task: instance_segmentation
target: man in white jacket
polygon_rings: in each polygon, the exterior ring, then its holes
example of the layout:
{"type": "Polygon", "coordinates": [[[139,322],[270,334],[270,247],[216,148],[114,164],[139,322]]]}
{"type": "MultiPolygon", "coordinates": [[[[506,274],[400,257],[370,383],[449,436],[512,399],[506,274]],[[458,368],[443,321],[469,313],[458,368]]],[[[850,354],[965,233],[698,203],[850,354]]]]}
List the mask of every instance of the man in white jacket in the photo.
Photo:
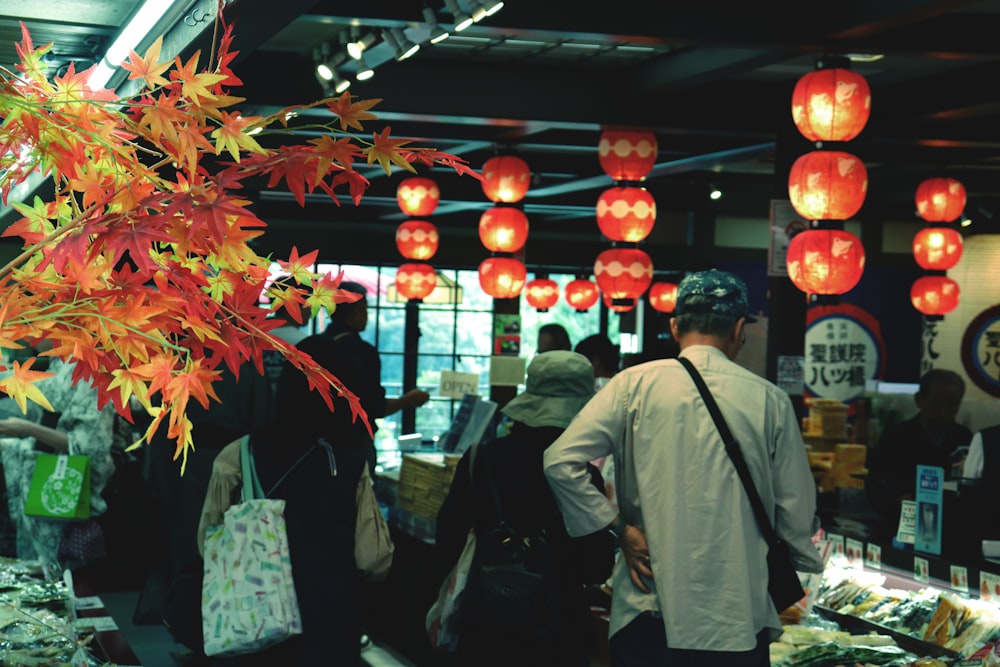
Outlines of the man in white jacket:
{"type": "MultiPolygon", "coordinates": [[[[616,561],[609,632],[613,667],[626,667],[698,664],[723,667],[768,667],[768,644],[781,634],[781,622],[768,594],[767,545],[732,461],[692,378],[676,359],[653,361],[620,371],[587,405],[545,453],[545,472],[559,503],[570,535],[584,535],[608,526],[618,534],[622,557],[616,561]],[[587,484],[583,472],[588,461],[611,454],[614,458],[620,517],[604,495],[587,484]]],[[[814,485],[793,404],[783,390],[733,362],[745,340],[744,327],[755,320],[749,316],[746,285],[734,274],[713,270],[690,274],[681,282],[671,331],[685,357],[700,371],[741,449],[764,506],[780,537],[788,543],[797,570],[820,573],[824,565],[811,539],[816,530],[814,485]]]]}

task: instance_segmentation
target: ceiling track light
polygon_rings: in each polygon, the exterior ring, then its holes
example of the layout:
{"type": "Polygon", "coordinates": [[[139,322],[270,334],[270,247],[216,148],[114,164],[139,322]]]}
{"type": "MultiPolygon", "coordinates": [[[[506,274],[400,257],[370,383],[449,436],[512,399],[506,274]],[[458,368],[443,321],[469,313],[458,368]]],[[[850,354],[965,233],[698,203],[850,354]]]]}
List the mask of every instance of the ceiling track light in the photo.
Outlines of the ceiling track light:
{"type": "Polygon", "coordinates": [[[477,0],[465,0],[470,7],[470,10],[473,21],[477,23],[487,16],[487,11],[485,6],[477,0]]]}
{"type": "Polygon", "coordinates": [[[393,28],[382,31],[383,38],[390,46],[394,51],[396,61],[402,61],[412,56],[420,49],[419,45],[408,39],[401,29],[397,28],[393,28]]]}
{"type": "Polygon", "coordinates": [[[367,64],[363,52],[357,60],[358,62],[358,68],[355,74],[355,78],[359,81],[365,81],[371,79],[374,75],[374,69],[367,64]]]}
{"type": "Polygon", "coordinates": [[[429,31],[429,40],[430,44],[436,44],[441,42],[448,38],[450,34],[442,28],[438,22],[433,9],[426,5],[421,10],[429,31]]]}
{"type": "Polygon", "coordinates": [[[486,0],[485,5],[486,12],[486,16],[491,16],[497,12],[504,7],[504,0],[486,0]]]}
{"type": "Polygon", "coordinates": [[[454,16],[454,28],[455,32],[461,32],[470,26],[474,22],[471,16],[462,10],[458,5],[456,0],[444,0],[445,7],[454,16]]]}
{"type": "Polygon", "coordinates": [[[356,60],[360,59],[364,51],[370,47],[375,42],[375,35],[371,33],[367,33],[360,37],[356,26],[353,32],[351,41],[347,43],[346,48],[349,55],[356,60]]]}

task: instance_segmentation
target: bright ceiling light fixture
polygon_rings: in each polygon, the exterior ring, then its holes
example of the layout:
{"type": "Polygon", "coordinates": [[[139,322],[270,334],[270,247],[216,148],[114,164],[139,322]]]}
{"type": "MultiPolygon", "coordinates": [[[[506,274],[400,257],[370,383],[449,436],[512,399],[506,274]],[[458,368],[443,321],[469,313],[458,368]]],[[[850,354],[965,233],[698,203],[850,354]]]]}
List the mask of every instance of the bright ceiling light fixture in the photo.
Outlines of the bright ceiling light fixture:
{"type": "Polygon", "coordinates": [[[710,188],[709,196],[711,200],[717,200],[721,199],[723,195],[722,191],[718,188],[714,186],[710,188]]]}
{"type": "Polygon", "coordinates": [[[429,6],[425,5],[422,9],[424,20],[428,27],[430,37],[428,41],[432,44],[437,44],[448,38],[450,34],[442,28],[438,22],[433,9],[429,6]]]}
{"type": "Polygon", "coordinates": [[[371,79],[374,75],[374,69],[367,64],[363,52],[358,59],[358,69],[354,77],[359,81],[365,81],[371,79]]]}
{"type": "Polygon", "coordinates": [[[351,58],[356,60],[360,59],[362,55],[375,41],[375,35],[371,33],[367,33],[362,36],[359,29],[356,25],[352,31],[351,41],[346,44],[346,49],[351,58]]]}
{"type": "Polygon", "coordinates": [[[112,43],[103,57],[88,77],[87,85],[94,89],[105,87],[118,70],[121,62],[129,56],[129,52],[138,48],[154,29],[160,21],[174,5],[185,5],[190,4],[185,0],[146,0],[139,9],[131,18],[112,43]]]}
{"type": "Polygon", "coordinates": [[[445,7],[453,16],[455,21],[454,28],[455,32],[461,32],[470,26],[474,22],[472,17],[461,9],[455,0],[444,0],[445,7]]]}
{"type": "Polygon", "coordinates": [[[414,55],[420,48],[420,46],[408,39],[401,29],[397,28],[394,28],[383,31],[383,38],[390,46],[394,50],[396,61],[402,61],[414,55]]]}
{"type": "Polygon", "coordinates": [[[477,0],[466,0],[471,9],[471,15],[474,22],[479,22],[487,16],[487,11],[485,6],[477,0]]]}
{"type": "Polygon", "coordinates": [[[485,6],[486,10],[486,16],[491,16],[497,12],[505,6],[503,0],[486,0],[485,6]]]}

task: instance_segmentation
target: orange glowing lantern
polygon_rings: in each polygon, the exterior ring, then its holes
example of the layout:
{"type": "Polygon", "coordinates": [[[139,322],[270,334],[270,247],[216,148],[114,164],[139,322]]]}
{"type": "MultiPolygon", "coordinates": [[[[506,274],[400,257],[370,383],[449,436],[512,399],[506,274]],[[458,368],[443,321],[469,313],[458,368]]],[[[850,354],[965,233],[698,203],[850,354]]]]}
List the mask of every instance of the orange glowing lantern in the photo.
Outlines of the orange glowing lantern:
{"type": "Polygon", "coordinates": [[[496,206],[484,212],[480,219],[479,228],[479,237],[484,246],[492,252],[515,252],[524,246],[528,236],[529,224],[527,216],[518,208],[507,206],[496,206]]]}
{"type": "Polygon", "coordinates": [[[834,229],[805,230],[795,235],[789,244],[786,256],[788,275],[797,288],[809,294],[826,295],[842,294],[853,288],[859,281],[863,273],[865,262],[865,251],[859,238],[847,231],[834,229]]]}
{"type": "Polygon", "coordinates": [[[789,174],[788,185],[789,197],[796,212],[807,220],[847,220],[857,214],[865,200],[868,184],[867,170],[860,159],[849,153],[838,151],[813,151],[800,156],[793,164],[789,174]]]}
{"type": "Polygon", "coordinates": [[[630,301],[622,299],[612,299],[609,295],[602,293],[601,298],[606,307],[613,312],[620,313],[627,312],[635,309],[638,302],[634,300],[630,301]]]}
{"type": "Polygon", "coordinates": [[[397,188],[397,202],[402,212],[411,217],[418,217],[430,215],[438,206],[440,199],[440,192],[435,181],[429,178],[419,177],[412,177],[403,180],[397,188]]]}
{"type": "Polygon", "coordinates": [[[806,138],[812,141],[848,141],[856,137],[866,125],[871,112],[871,92],[865,77],[848,69],[833,67],[810,72],[799,79],[794,89],[792,97],[792,114],[795,125],[806,138]]]}
{"type": "Polygon", "coordinates": [[[525,284],[526,278],[526,269],[523,263],[515,259],[502,257],[490,257],[481,262],[478,268],[479,281],[484,292],[497,299],[518,297],[525,284]]]}
{"type": "Polygon", "coordinates": [[[398,251],[405,259],[426,260],[431,259],[438,249],[439,241],[439,235],[436,226],[429,222],[421,220],[411,220],[400,224],[397,228],[395,238],[398,251]]]}
{"type": "Polygon", "coordinates": [[[531,175],[530,168],[524,160],[511,154],[491,157],[483,164],[481,186],[486,196],[490,201],[498,203],[513,203],[518,202],[524,198],[530,186],[531,175]]]}
{"type": "Polygon", "coordinates": [[[915,236],[913,242],[913,254],[918,265],[925,269],[945,271],[955,266],[961,258],[963,247],[963,239],[961,234],[953,229],[945,227],[928,227],[918,232],[915,236]]]}
{"type": "Polygon", "coordinates": [[[396,290],[402,296],[408,299],[423,299],[430,295],[436,287],[437,279],[435,270],[431,265],[423,263],[405,263],[398,268],[396,276],[396,290]]]}
{"type": "Polygon", "coordinates": [[[965,188],[962,183],[952,178],[942,177],[937,177],[924,180],[918,186],[915,197],[918,215],[928,222],[952,222],[961,216],[966,206],[967,196],[965,188]]]}
{"type": "Polygon", "coordinates": [[[540,312],[545,312],[557,303],[560,295],[559,287],[557,282],[551,279],[545,278],[536,278],[526,284],[525,289],[526,300],[529,305],[535,308],[540,312]]]}
{"type": "Polygon", "coordinates": [[[621,130],[605,130],[600,137],[598,148],[599,161],[603,170],[615,181],[639,181],[649,174],[656,162],[658,146],[655,136],[652,132],[621,130]]]}
{"type": "Polygon", "coordinates": [[[670,313],[675,310],[678,285],[674,283],[664,282],[658,282],[651,285],[648,295],[648,300],[651,307],[658,312],[670,313]]]}
{"type": "Polygon", "coordinates": [[[613,241],[638,242],[646,238],[655,224],[656,208],[654,197],[644,188],[634,187],[613,187],[604,191],[599,197],[596,209],[598,226],[603,234],[613,241]]]}
{"type": "Polygon", "coordinates": [[[645,292],[652,282],[653,264],[648,254],[636,248],[612,248],[601,252],[595,260],[594,275],[600,291],[610,299],[621,305],[633,304],[645,292]]]}
{"type": "Polygon", "coordinates": [[[942,316],[954,310],[959,303],[960,291],[957,282],[945,276],[926,276],[918,279],[912,285],[910,294],[912,303],[917,310],[925,315],[932,316],[942,316]]]}
{"type": "Polygon", "coordinates": [[[580,278],[573,280],[566,285],[564,292],[566,301],[575,309],[579,312],[584,312],[595,305],[600,297],[600,293],[597,285],[592,281],[580,278]]]}

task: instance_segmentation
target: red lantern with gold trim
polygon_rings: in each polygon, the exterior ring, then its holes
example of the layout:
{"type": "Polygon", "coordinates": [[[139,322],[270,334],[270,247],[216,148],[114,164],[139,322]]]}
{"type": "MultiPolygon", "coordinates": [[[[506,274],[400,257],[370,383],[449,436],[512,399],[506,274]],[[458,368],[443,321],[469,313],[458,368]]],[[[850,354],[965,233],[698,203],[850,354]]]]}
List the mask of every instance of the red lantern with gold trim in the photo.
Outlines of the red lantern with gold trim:
{"type": "Polygon", "coordinates": [[[793,237],[787,249],[786,260],[788,275],[797,288],[809,294],[826,295],[843,294],[857,285],[863,273],[865,262],[865,251],[859,238],[847,231],[835,229],[819,229],[800,232],[793,237]]]}
{"type": "Polygon", "coordinates": [[[529,229],[528,217],[520,209],[509,206],[495,206],[484,212],[480,219],[479,228],[479,237],[484,246],[492,252],[515,252],[522,248],[527,240],[529,229]]]}
{"type": "Polygon", "coordinates": [[[794,89],[792,97],[792,114],[795,125],[806,138],[812,141],[848,141],[855,138],[865,126],[869,118],[871,109],[871,92],[865,77],[848,69],[833,67],[810,72],[799,79],[794,89]]]}
{"type": "Polygon", "coordinates": [[[868,184],[867,171],[862,161],[852,154],[840,151],[813,151],[800,156],[793,164],[789,174],[788,185],[789,197],[796,212],[807,220],[847,220],[857,214],[865,200],[868,184]]]}
{"type": "Polygon", "coordinates": [[[503,257],[490,257],[481,262],[478,268],[479,281],[482,288],[486,293],[494,298],[514,298],[518,296],[525,285],[526,277],[526,269],[523,263],[516,259],[503,257]]]}
{"type": "Polygon", "coordinates": [[[557,303],[560,295],[559,287],[557,282],[551,279],[545,278],[537,278],[525,284],[525,297],[528,304],[536,309],[540,312],[545,312],[557,303]]]}
{"type": "Polygon", "coordinates": [[[945,276],[925,276],[916,280],[911,287],[910,295],[912,304],[919,312],[929,316],[942,316],[954,310],[959,303],[960,295],[960,290],[957,282],[945,276]]]}
{"type": "Polygon", "coordinates": [[[671,313],[675,310],[678,286],[676,283],[662,282],[658,282],[651,285],[647,298],[651,307],[658,312],[671,313]]]}
{"type": "Polygon", "coordinates": [[[402,296],[408,299],[423,299],[430,295],[436,287],[437,278],[435,269],[431,265],[422,263],[405,263],[398,268],[396,276],[396,290],[402,296]]]}
{"type": "Polygon", "coordinates": [[[936,177],[924,180],[918,185],[915,197],[918,215],[928,222],[952,222],[961,216],[965,208],[967,200],[967,194],[964,185],[955,179],[946,177],[936,177]]]}
{"type": "Polygon", "coordinates": [[[481,186],[486,196],[490,201],[498,203],[513,203],[518,202],[524,198],[530,186],[531,174],[528,164],[521,158],[511,155],[503,155],[490,158],[483,164],[481,186]]]}
{"type": "Polygon", "coordinates": [[[397,189],[397,202],[402,212],[411,217],[418,217],[430,215],[438,206],[440,199],[440,192],[435,181],[429,178],[421,177],[412,177],[402,180],[397,189]]]}
{"type": "Polygon", "coordinates": [[[439,236],[437,227],[429,222],[421,220],[410,220],[400,224],[397,228],[395,238],[398,251],[405,259],[424,260],[431,259],[438,249],[439,236]]]}
{"type": "Polygon", "coordinates": [[[594,273],[596,281],[602,293],[623,306],[630,302],[634,303],[646,290],[652,282],[653,264],[648,254],[636,248],[611,248],[600,253],[595,260],[594,273]]]}
{"type": "Polygon", "coordinates": [[[615,181],[637,181],[647,176],[655,165],[658,147],[655,135],[651,132],[628,130],[604,130],[600,136],[598,148],[599,161],[603,170],[615,181]]]}
{"type": "Polygon", "coordinates": [[[623,299],[611,299],[609,295],[602,293],[601,298],[606,307],[613,312],[620,313],[627,312],[635,309],[638,301],[630,301],[623,299]]]}
{"type": "Polygon", "coordinates": [[[598,287],[593,281],[581,278],[569,282],[564,289],[564,293],[567,303],[579,312],[584,312],[595,305],[600,297],[600,293],[598,287]]]}
{"type": "Polygon", "coordinates": [[[955,230],[947,227],[928,227],[918,232],[915,236],[913,242],[913,254],[918,265],[927,270],[939,270],[944,271],[954,267],[960,259],[963,251],[963,239],[961,234],[955,230]]]}
{"type": "Polygon", "coordinates": [[[606,190],[600,195],[596,208],[597,222],[602,233],[611,240],[637,243],[647,237],[655,224],[656,206],[654,198],[645,188],[633,187],[613,187],[606,190]]]}

